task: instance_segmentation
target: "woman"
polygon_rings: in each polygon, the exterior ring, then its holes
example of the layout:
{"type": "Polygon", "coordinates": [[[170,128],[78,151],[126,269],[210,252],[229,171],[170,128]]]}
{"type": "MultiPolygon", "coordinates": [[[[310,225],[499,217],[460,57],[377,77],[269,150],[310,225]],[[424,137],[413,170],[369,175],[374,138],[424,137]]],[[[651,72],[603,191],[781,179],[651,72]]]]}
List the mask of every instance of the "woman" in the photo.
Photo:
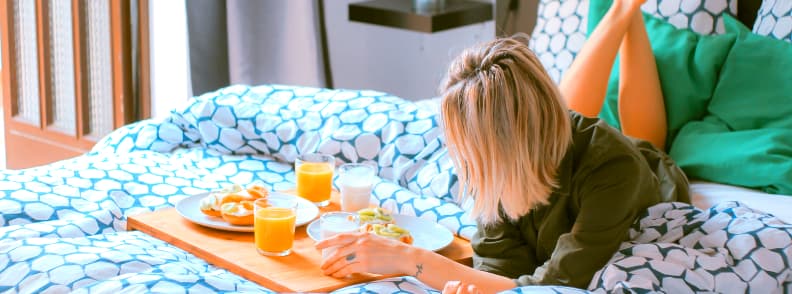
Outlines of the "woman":
{"type": "Polygon", "coordinates": [[[466,51],[452,63],[444,89],[441,108],[448,147],[465,190],[463,196],[476,198],[472,213],[478,222],[478,231],[470,241],[474,251],[474,269],[464,266],[435,253],[366,234],[345,234],[319,242],[317,248],[339,246],[338,252],[321,265],[325,273],[339,278],[357,272],[412,275],[433,288],[443,288],[446,293],[491,293],[525,285],[548,284],[586,288],[595,272],[603,266],[627,237],[628,228],[646,208],[662,201],[689,201],[686,178],[665,154],[652,146],[665,146],[666,127],[663,100],[652,53],[640,11],[641,0],[616,0],[601,24],[593,33],[558,88],[553,84],[537,59],[524,44],[513,39],[500,39],[466,51]],[[619,110],[624,134],[651,142],[630,139],[594,117],[598,114],[606,93],[608,76],[617,52],[622,54],[619,110]],[[567,110],[562,95],[569,107],[577,112],[567,110]]]}

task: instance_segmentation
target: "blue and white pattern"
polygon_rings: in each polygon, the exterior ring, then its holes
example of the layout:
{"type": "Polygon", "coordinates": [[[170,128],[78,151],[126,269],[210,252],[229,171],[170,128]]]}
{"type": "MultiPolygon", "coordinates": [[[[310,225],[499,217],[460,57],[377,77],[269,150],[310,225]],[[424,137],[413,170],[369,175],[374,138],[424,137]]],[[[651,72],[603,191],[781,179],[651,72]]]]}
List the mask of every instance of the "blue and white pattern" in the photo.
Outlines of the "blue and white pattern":
{"type": "Polygon", "coordinates": [[[792,270],[789,265],[792,260],[792,225],[784,223],[774,216],[753,210],[736,202],[725,202],[706,210],[699,210],[688,204],[666,203],[653,206],[630,230],[630,242],[625,242],[605,267],[596,274],[590,288],[604,289],[608,292],[642,292],[646,290],[658,292],[675,293],[709,292],[720,293],[777,293],[792,290],[792,270]]]}
{"type": "Polygon", "coordinates": [[[690,29],[695,32],[702,35],[721,34],[725,33],[725,28],[723,18],[723,14],[737,15],[737,0],[649,0],[642,6],[642,10],[659,18],[667,21],[679,29],[690,29]]]}
{"type": "Polygon", "coordinates": [[[182,289],[198,293],[227,292],[274,293],[262,287],[221,269],[215,267],[180,249],[142,233],[136,231],[100,234],[81,238],[28,238],[20,240],[3,240],[0,244],[0,260],[4,266],[0,276],[0,290],[22,293],[110,293],[122,290],[133,292],[171,292],[182,289]]]}
{"type": "MultiPolygon", "coordinates": [[[[129,125],[115,131],[101,141],[86,155],[41,167],[18,171],[1,171],[0,179],[0,246],[14,252],[15,243],[41,239],[91,243],[91,239],[113,233],[127,239],[126,216],[172,206],[187,196],[204,192],[234,183],[244,185],[259,183],[272,190],[294,188],[293,160],[301,153],[320,152],[334,155],[341,162],[371,162],[378,166],[381,179],[375,186],[372,201],[399,213],[412,215],[438,222],[462,237],[469,238],[475,231],[475,224],[466,212],[453,201],[457,180],[443,142],[435,112],[381,92],[336,90],[279,86],[246,87],[234,86],[193,99],[189,105],[160,121],[148,120],[129,125]]],[[[27,292],[43,289],[36,283],[19,283],[32,276],[38,283],[45,272],[36,270],[31,266],[52,259],[42,251],[34,250],[21,255],[11,254],[0,265],[0,292],[4,289],[27,292]]],[[[46,282],[44,286],[70,290],[82,289],[90,275],[87,268],[82,267],[82,273],[75,273],[77,278],[46,282]]],[[[148,275],[145,281],[170,281],[166,274],[146,269],[138,272],[109,271],[122,276],[148,275]]],[[[232,289],[245,288],[248,282],[238,277],[224,281],[235,281],[232,289]]],[[[143,243],[157,243],[152,237],[136,236],[143,243]]],[[[181,252],[188,260],[198,260],[189,253],[181,252]]]]}
{"type": "Polygon", "coordinates": [[[539,3],[537,21],[529,41],[529,47],[538,57],[550,76],[556,83],[560,82],[561,78],[579,52],[586,40],[589,0],[567,0],[563,1],[541,0],[539,3]]]}
{"type": "MultiPolygon", "coordinates": [[[[697,209],[686,203],[663,203],[652,207],[630,229],[630,241],[624,243],[604,268],[597,272],[588,290],[553,286],[530,286],[517,288],[503,292],[508,294],[529,293],[777,293],[792,291],[792,269],[789,265],[792,260],[792,225],[784,223],[774,216],[756,211],[735,202],[726,202],[706,210],[697,209]]],[[[404,293],[383,283],[374,283],[378,289],[377,293],[404,293]]],[[[418,287],[424,284],[413,280],[399,280],[401,289],[407,281],[418,287]]],[[[355,293],[361,293],[368,285],[352,287],[355,293]]],[[[428,291],[419,293],[434,293],[428,291]]]]}
{"type": "MultiPolygon", "coordinates": [[[[558,83],[563,75],[579,52],[586,40],[589,0],[540,0],[539,5],[537,22],[530,39],[529,48],[535,52],[553,80],[558,83]]],[[[721,34],[725,32],[722,15],[726,13],[737,15],[737,0],[648,0],[642,7],[643,11],[668,22],[681,29],[688,28],[695,32],[703,35],[716,34],[721,34]]],[[[778,0],[789,4],[790,1],[778,0]]]]}
{"type": "Polygon", "coordinates": [[[362,162],[376,165],[382,181],[375,185],[374,194],[378,204],[403,214],[415,215],[445,224],[454,232],[468,238],[475,231],[475,225],[453,200],[458,187],[456,176],[446,150],[435,112],[399,98],[373,91],[352,91],[276,86],[248,87],[236,86],[198,97],[186,108],[160,123],[146,121],[126,127],[127,131],[117,131],[98,143],[93,152],[99,154],[117,154],[141,150],[167,152],[189,161],[188,165],[211,171],[203,177],[221,177],[212,181],[221,184],[232,182],[240,184],[259,182],[275,191],[294,187],[293,162],[299,154],[317,152],[334,155],[339,162],[362,162]]]}
{"type": "Polygon", "coordinates": [[[782,0],[764,0],[758,12],[756,20],[753,27],[753,32],[759,35],[766,36],[776,39],[792,42],[792,1],[782,0]]]}
{"type": "MultiPolygon", "coordinates": [[[[294,187],[293,161],[298,154],[317,151],[332,154],[342,162],[375,162],[380,178],[371,201],[397,212],[436,221],[466,239],[476,231],[467,211],[453,200],[458,181],[445,149],[436,111],[380,92],[273,86],[233,86],[196,98],[166,119],[137,122],[112,132],[84,156],[26,170],[0,172],[0,292],[105,293],[122,291],[183,292],[252,292],[267,293],[271,291],[227,271],[211,265],[189,253],[143,233],[126,231],[126,218],[131,215],[172,206],[185,197],[234,183],[244,185],[257,182],[275,191],[294,187]]],[[[635,227],[632,238],[591,283],[596,292],[626,289],[633,291],[688,288],[717,290],[725,284],[730,289],[751,289],[757,285],[789,289],[790,226],[734,203],[699,212],[688,205],[665,204],[654,207],[635,227]]],[[[338,293],[438,293],[410,276],[341,288],[338,293]]],[[[560,287],[523,287],[510,292],[576,293],[584,290],[560,287]]]]}

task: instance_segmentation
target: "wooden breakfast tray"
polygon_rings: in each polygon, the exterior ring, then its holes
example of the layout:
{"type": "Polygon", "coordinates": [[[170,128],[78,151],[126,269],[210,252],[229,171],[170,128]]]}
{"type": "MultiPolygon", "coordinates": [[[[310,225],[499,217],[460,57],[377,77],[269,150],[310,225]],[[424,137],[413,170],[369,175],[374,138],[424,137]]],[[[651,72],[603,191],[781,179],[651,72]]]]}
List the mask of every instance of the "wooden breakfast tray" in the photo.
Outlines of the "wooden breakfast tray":
{"type": "MultiPolygon", "coordinates": [[[[315,242],[306,235],[306,225],[297,228],[294,246],[290,255],[283,257],[267,257],[258,254],[254,248],[253,233],[241,233],[217,230],[195,224],[183,218],[174,207],[153,212],[130,216],[127,223],[128,230],[138,230],[174,245],[195,255],[213,264],[277,292],[327,292],[358,283],[381,279],[388,276],[364,274],[353,275],[342,280],[323,275],[320,269],[321,252],[314,247],[315,242]]],[[[455,236],[455,241],[438,253],[466,265],[471,265],[473,253],[468,241],[455,236]]],[[[320,213],[339,210],[336,194],[328,207],[320,209],[320,213]]]]}

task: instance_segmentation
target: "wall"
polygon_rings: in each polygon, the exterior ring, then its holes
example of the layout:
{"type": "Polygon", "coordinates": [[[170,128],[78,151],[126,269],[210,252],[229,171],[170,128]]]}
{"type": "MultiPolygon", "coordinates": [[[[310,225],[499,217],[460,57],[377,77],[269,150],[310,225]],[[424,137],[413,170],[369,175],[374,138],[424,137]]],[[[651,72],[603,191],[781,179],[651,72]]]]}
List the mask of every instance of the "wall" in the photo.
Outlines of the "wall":
{"type": "Polygon", "coordinates": [[[153,117],[160,117],[168,115],[171,110],[182,105],[192,96],[189,75],[189,58],[187,46],[187,29],[185,0],[169,0],[167,1],[149,1],[150,23],[149,27],[150,43],[151,96],[152,106],[151,113],[153,117]]]}
{"type": "Polygon", "coordinates": [[[493,39],[495,35],[494,21],[466,26],[430,34],[349,21],[348,16],[348,4],[359,0],[334,0],[325,2],[325,10],[332,75],[335,88],[362,89],[371,89],[387,92],[403,98],[412,100],[423,99],[437,96],[437,90],[451,60],[463,49],[477,43],[493,39]]]}
{"type": "MultiPolygon", "coordinates": [[[[430,34],[348,21],[348,4],[356,0],[325,0],[325,9],[330,59],[335,88],[362,89],[372,89],[386,92],[408,99],[414,100],[434,97],[451,59],[465,48],[477,43],[493,39],[496,34],[495,20],[430,34]]],[[[181,104],[190,97],[189,62],[187,53],[185,0],[150,1],[151,33],[152,116],[166,116],[168,111],[181,104]]],[[[511,26],[500,30],[511,32],[518,30],[529,31],[533,24],[533,17],[526,22],[521,19],[535,10],[536,0],[520,0],[519,11],[512,16],[511,26]]],[[[493,0],[496,6],[495,17],[502,21],[507,7],[508,0],[493,0]]]]}
{"type": "Polygon", "coordinates": [[[496,4],[495,17],[497,22],[496,33],[497,36],[510,36],[519,32],[531,34],[536,22],[536,18],[539,0],[515,0],[517,9],[512,11],[509,10],[509,5],[512,0],[496,0],[496,4]]]}

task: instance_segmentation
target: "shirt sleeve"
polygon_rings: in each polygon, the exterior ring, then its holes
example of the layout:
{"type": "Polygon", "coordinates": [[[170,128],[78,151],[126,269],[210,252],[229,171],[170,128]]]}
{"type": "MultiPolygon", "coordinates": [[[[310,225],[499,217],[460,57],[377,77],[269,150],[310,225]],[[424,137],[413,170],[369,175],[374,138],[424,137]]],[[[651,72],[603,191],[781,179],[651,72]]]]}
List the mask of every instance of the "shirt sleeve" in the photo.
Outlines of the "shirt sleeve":
{"type": "Polygon", "coordinates": [[[519,225],[503,219],[500,223],[487,226],[479,224],[478,229],[471,240],[471,245],[474,252],[473,261],[474,268],[506,277],[515,278],[527,272],[533,272],[537,265],[536,260],[533,254],[534,248],[525,242],[519,225]]]}
{"type": "MultiPolygon", "coordinates": [[[[589,284],[594,274],[601,269],[618,249],[621,242],[626,240],[628,230],[639,213],[647,208],[652,199],[659,199],[657,183],[650,171],[640,159],[629,155],[624,155],[610,160],[593,168],[580,179],[573,181],[576,185],[572,190],[579,199],[579,211],[570,232],[561,235],[549,260],[535,270],[533,274],[520,276],[515,281],[519,286],[532,285],[566,285],[585,289],[589,284]]],[[[540,240],[541,243],[549,240],[540,240]]]]}

